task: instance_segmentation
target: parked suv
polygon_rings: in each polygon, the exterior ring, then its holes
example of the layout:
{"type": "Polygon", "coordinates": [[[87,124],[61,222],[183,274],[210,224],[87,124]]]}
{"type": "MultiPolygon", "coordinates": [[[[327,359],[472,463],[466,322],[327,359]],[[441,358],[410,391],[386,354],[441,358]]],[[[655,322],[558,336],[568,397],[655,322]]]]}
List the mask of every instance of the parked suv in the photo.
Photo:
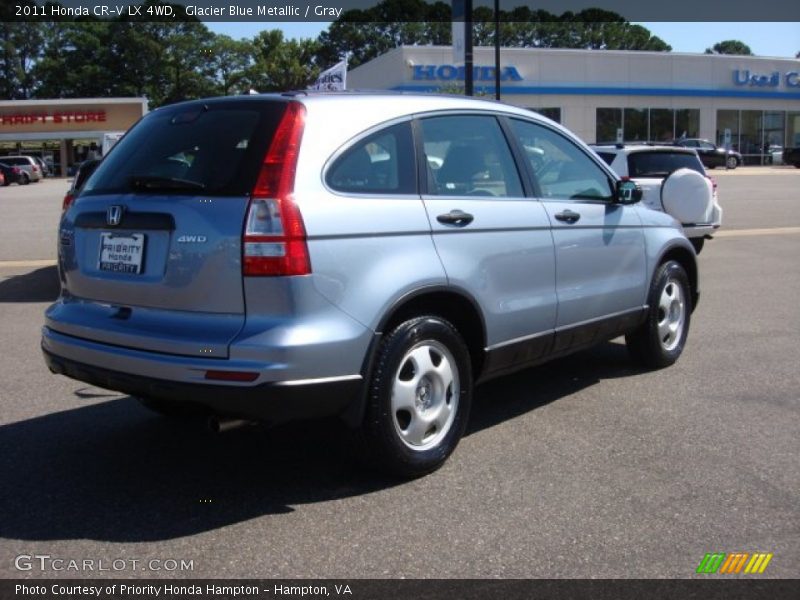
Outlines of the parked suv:
{"type": "Polygon", "coordinates": [[[646,144],[611,144],[594,146],[595,151],[620,176],[635,181],[643,191],[642,203],[655,210],[661,210],[673,216],[681,223],[685,233],[698,253],[702,250],[705,240],[722,225],[722,209],[718,202],[717,183],[708,176],[694,149],[646,144]]]}
{"type": "Polygon", "coordinates": [[[675,145],[690,148],[695,150],[704,166],[708,168],[724,167],[728,169],[734,169],[743,162],[742,156],[739,152],[719,146],[708,140],[691,138],[683,138],[675,141],[675,145]]]}
{"type": "Polygon", "coordinates": [[[30,182],[38,182],[43,178],[43,174],[41,168],[36,160],[30,156],[2,156],[0,160],[8,165],[19,167],[23,171],[21,183],[26,184],[30,182]]]}
{"type": "Polygon", "coordinates": [[[588,147],[559,125],[523,109],[485,101],[430,95],[300,93],[201,100],[158,108],[142,119],[104,159],[62,216],[59,233],[60,299],[47,309],[41,347],[51,371],[140,398],[147,406],[163,412],[197,404],[223,416],[275,422],[336,414],[359,432],[365,457],[397,473],[412,477],[435,469],[450,455],[465,430],[475,384],[625,334],[634,359],[653,368],[676,362],[684,347],[699,289],[695,253],[673,218],[635,203],[640,195],[633,182],[622,182],[588,147]]]}

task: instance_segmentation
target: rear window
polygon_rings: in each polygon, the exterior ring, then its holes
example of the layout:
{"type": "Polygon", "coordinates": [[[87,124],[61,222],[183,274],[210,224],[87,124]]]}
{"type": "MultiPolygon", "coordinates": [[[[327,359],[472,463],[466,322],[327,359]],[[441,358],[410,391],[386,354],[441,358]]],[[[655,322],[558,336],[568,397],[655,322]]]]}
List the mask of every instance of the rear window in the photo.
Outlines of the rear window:
{"type": "Polygon", "coordinates": [[[628,157],[628,166],[629,176],[633,178],[665,178],[671,173],[682,168],[688,168],[705,175],[705,171],[697,155],[693,153],[662,151],[652,152],[633,152],[628,157]]]}
{"type": "Polygon", "coordinates": [[[265,154],[286,106],[286,102],[242,102],[230,101],[205,104],[180,105],[154,111],[145,117],[123,137],[85,184],[82,195],[137,192],[166,194],[247,195],[252,190],[265,154]]]}

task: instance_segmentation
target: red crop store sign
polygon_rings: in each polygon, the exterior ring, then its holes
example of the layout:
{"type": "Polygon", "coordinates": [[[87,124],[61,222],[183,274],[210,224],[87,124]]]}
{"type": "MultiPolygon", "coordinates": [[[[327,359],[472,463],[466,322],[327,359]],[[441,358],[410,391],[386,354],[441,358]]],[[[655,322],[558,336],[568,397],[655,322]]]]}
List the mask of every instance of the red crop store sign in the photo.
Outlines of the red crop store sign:
{"type": "Polygon", "coordinates": [[[7,126],[45,124],[63,124],[68,123],[72,124],[90,123],[94,122],[99,123],[106,121],[106,112],[102,110],[98,111],[62,111],[43,113],[17,114],[6,114],[0,115],[0,125],[7,126]]]}

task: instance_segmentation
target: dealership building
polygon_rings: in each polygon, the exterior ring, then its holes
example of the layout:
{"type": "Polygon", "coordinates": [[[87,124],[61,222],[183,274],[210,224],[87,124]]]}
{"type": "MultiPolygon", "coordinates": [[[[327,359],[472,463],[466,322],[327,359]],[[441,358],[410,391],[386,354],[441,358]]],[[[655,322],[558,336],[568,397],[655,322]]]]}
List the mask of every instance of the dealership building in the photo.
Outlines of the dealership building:
{"type": "MultiPolygon", "coordinates": [[[[741,151],[747,165],[768,163],[777,148],[800,145],[800,61],[795,59],[655,52],[517,48],[502,48],[501,53],[501,99],[505,102],[535,110],[564,125],[588,142],[641,141],[660,142],[682,137],[701,137],[741,151]]],[[[464,84],[464,67],[454,59],[452,47],[404,45],[347,72],[348,88],[412,91],[455,91],[464,84]]],[[[474,49],[474,92],[494,98],[495,87],[494,48],[480,47],[474,49]]]]}
{"type": "Polygon", "coordinates": [[[51,167],[56,175],[66,176],[73,165],[99,155],[148,111],[146,98],[91,98],[86,99],[32,100],[0,101],[0,162],[3,156],[23,154],[42,157],[51,167]]]}

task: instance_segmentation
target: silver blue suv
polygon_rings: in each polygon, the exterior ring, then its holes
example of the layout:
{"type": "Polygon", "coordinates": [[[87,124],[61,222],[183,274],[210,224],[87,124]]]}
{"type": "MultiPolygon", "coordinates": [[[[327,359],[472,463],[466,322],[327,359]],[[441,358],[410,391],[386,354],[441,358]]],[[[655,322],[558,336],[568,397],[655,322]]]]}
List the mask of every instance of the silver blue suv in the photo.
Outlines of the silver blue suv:
{"type": "Polygon", "coordinates": [[[699,289],[695,252],[671,216],[636,205],[641,193],[633,182],[623,182],[588,147],[559,125],[525,110],[497,103],[431,95],[298,94],[209,99],[168,106],[146,115],[105,158],[61,218],[58,249],[62,294],[47,310],[41,345],[51,371],[137,397],[160,413],[199,406],[221,417],[273,421],[337,415],[358,432],[367,458],[396,473],[414,477],[437,468],[455,448],[466,427],[475,384],[625,334],[633,359],[654,368],[673,364],[683,350],[699,289]]]}

